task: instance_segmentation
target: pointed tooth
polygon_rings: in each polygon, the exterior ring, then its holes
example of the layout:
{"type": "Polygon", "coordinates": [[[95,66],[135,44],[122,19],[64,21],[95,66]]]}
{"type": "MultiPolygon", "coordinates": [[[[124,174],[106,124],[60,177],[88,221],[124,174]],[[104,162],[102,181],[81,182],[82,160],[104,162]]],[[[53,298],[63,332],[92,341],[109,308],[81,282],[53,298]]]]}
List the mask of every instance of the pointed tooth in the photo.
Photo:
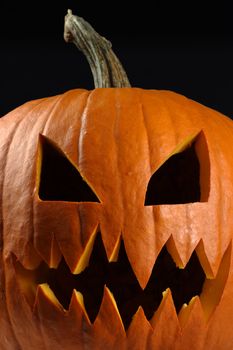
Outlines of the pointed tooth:
{"type": "Polygon", "coordinates": [[[115,246],[111,255],[109,259],[109,262],[116,262],[118,260],[119,250],[120,252],[121,240],[121,236],[120,234],[116,242],[115,246]]]}
{"type": "Polygon", "coordinates": [[[81,256],[78,261],[76,265],[72,270],[73,275],[74,274],[78,274],[80,273],[88,266],[90,257],[92,252],[95,241],[98,226],[96,226],[94,230],[90,236],[88,241],[81,256]]]}
{"type": "MultiPolygon", "coordinates": [[[[178,253],[173,255],[175,255],[174,260],[176,259],[181,268],[185,266],[188,262],[194,250],[200,239],[200,237],[203,233],[204,229],[199,222],[200,212],[204,211],[203,210],[202,205],[205,203],[188,203],[184,205],[176,204],[178,205],[163,205],[159,206],[159,215],[157,220],[158,224],[159,230],[156,234],[162,234],[162,229],[169,233],[168,242],[171,236],[175,244],[175,249],[178,253]],[[176,258],[177,254],[180,256],[176,258]],[[176,212],[176,215],[173,213],[176,212]]],[[[169,242],[170,245],[173,242],[169,242]]]]}
{"type": "Polygon", "coordinates": [[[62,227],[65,232],[70,232],[70,224],[68,224],[68,218],[66,221],[66,218],[70,212],[69,208],[65,206],[64,202],[56,202],[56,205],[50,202],[37,200],[34,205],[35,217],[34,227],[35,233],[34,241],[35,247],[41,256],[48,266],[50,266],[51,260],[54,260],[54,257],[57,255],[55,250],[56,248],[54,245],[54,253],[53,250],[53,241],[55,237],[59,242],[59,232],[62,227]],[[58,220],[60,221],[58,226],[58,220]],[[52,257],[50,256],[52,252],[52,257]]]}
{"type": "MultiPolygon", "coordinates": [[[[37,319],[37,325],[39,326],[40,332],[43,336],[42,342],[43,342],[42,348],[51,349],[68,349],[73,348],[70,343],[74,343],[73,339],[77,334],[77,330],[73,328],[73,325],[71,321],[68,317],[68,312],[64,310],[54,295],[49,286],[45,284],[40,284],[37,289],[37,293],[34,306],[34,313],[37,319]]],[[[79,344],[77,340],[77,348],[79,344]]]]}
{"type": "Polygon", "coordinates": [[[163,298],[158,309],[157,310],[150,321],[151,324],[154,330],[153,333],[148,342],[148,349],[164,349],[164,343],[167,349],[173,349],[176,342],[180,335],[180,327],[172,297],[170,289],[168,288],[163,293],[163,298]]]}
{"type": "Polygon", "coordinates": [[[179,349],[188,349],[192,350],[199,349],[204,349],[204,342],[206,334],[206,323],[204,317],[203,309],[199,297],[195,296],[190,300],[189,304],[183,305],[183,306],[179,313],[179,320],[182,330],[182,336],[180,340],[179,349]],[[193,341],[195,338],[195,342],[193,341]]]}
{"type": "Polygon", "coordinates": [[[147,347],[147,343],[149,335],[151,335],[153,330],[150,323],[147,319],[145,315],[142,307],[140,306],[137,311],[133,317],[129,327],[127,331],[127,340],[128,348],[131,349],[146,349],[147,347]]]}
{"type": "Polygon", "coordinates": [[[208,320],[220,301],[227,281],[230,269],[231,259],[232,244],[229,245],[223,257],[218,270],[217,274],[214,279],[207,279],[205,280],[200,298],[203,308],[206,320],[208,320]]]}
{"type": "MultiPolygon", "coordinates": [[[[212,234],[208,232],[208,237],[204,237],[202,241],[203,245],[202,249],[204,250],[204,256],[207,256],[202,260],[206,259],[206,265],[204,261],[203,263],[203,269],[206,268],[208,274],[208,270],[210,271],[209,274],[208,278],[213,279],[211,278],[215,278],[221,265],[222,259],[225,253],[228,248],[231,241],[226,242],[226,239],[224,235],[220,241],[218,236],[214,240],[214,234],[212,237],[212,234]],[[211,236],[211,240],[209,240],[210,235],[211,236]],[[207,265],[207,267],[204,266],[207,265]],[[209,264],[209,269],[208,267],[209,264]]],[[[202,257],[201,255],[200,260],[202,257]]]]}
{"type": "Polygon", "coordinates": [[[95,332],[96,336],[102,344],[107,343],[109,344],[109,348],[115,348],[111,345],[122,341],[125,336],[125,332],[124,327],[117,305],[114,296],[110,291],[105,285],[104,292],[102,301],[99,312],[95,320],[94,325],[95,332]],[[113,344],[110,344],[111,341],[113,344]]]}
{"type": "Polygon", "coordinates": [[[60,248],[56,239],[54,235],[55,234],[52,234],[51,247],[50,257],[49,266],[51,268],[57,268],[61,260],[62,256],[62,254],[60,248]]]}
{"type": "Polygon", "coordinates": [[[204,315],[199,296],[195,296],[190,300],[189,304],[183,304],[178,316],[179,321],[182,328],[186,326],[189,322],[194,322],[198,325],[201,321],[202,319],[204,322],[204,315]]]}
{"type": "Polygon", "coordinates": [[[182,328],[185,324],[186,323],[191,311],[192,311],[193,301],[195,297],[194,297],[190,300],[189,304],[185,303],[183,304],[181,309],[178,315],[178,318],[181,326],[182,328]]]}
{"type": "Polygon", "coordinates": [[[125,237],[123,237],[126,253],[130,264],[136,277],[139,284],[142,289],[146,289],[145,288],[149,280],[155,263],[156,257],[155,249],[151,245],[148,249],[149,244],[147,241],[144,246],[141,240],[135,240],[133,242],[125,237]]]}
{"type": "MultiPolygon", "coordinates": [[[[158,247],[161,247],[160,242],[160,238],[157,237],[157,233],[155,225],[154,216],[153,206],[145,206],[140,209],[140,216],[138,210],[135,206],[132,206],[124,221],[124,224],[122,228],[122,235],[125,248],[128,259],[136,277],[142,289],[146,289],[145,288],[149,280],[159,251],[158,247]]],[[[141,198],[144,202],[144,197],[145,193],[143,192],[143,197],[141,198]]]]}
{"type": "Polygon", "coordinates": [[[64,309],[53,292],[47,283],[43,283],[43,284],[38,285],[35,299],[34,308],[40,309],[42,311],[46,314],[52,309],[53,311],[61,313],[66,311],[64,309]]]}
{"type": "Polygon", "coordinates": [[[157,330],[164,330],[166,334],[167,333],[173,334],[177,333],[179,328],[179,324],[176,311],[172,297],[172,294],[170,288],[167,288],[163,293],[163,298],[158,308],[150,321],[155,333],[161,333],[157,330]]]}
{"type": "Polygon", "coordinates": [[[75,314],[79,320],[79,324],[80,323],[83,318],[87,324],[91,325],[91,323],[85,307],[84,300],[82,293],[74,289],[73,290],[73,291],[69,308],[69,315],[73,314],[73,315],[75,314]]]}
{"type": "Polygon", "coordinates": [[[56,239],[62,254],[64,257],[71,271],[75,268],[77,262],[83,251],[83,247],[89,239],[97,224],[98,211],[93,206],[89,205],[94,203],[85,203],[85,207],[82,203],[66,202],[36,201],[34,206],[35,214],[35,233],[34,242],[36,249],[47,264],[48,266],[50,264],[51,256],[52,234],[56,239]],[[88,223],[84,223],[88,212],[88,223]]]}
{"type": "MultiPolygon", "coordinates": [[[[78,290],[73,289],[73,291],[66,320],[67,334],[69,334],[69,340],[71,344],[69,348],[68,344],[64,349],[83,349],[84,344],[90,344],[90,340],[93,336],[92,331],[93,333],[93,328],[88,316],[85,308],[82,294],[78,290]]],[[[92,345],[89,346],[92,348],[92,345]]]]}
{"type": "Polygon", "coordinates": [[[210,279],[214,278],[214,274],[212,269],[205,251],[203,240],[201,239],[197,246],[195,250],[196,252],[201,265],[205,273],[207,278],[210,279]]]}
{"type": "Polygon", "coordinates": [[[166,244],[166,247],[173,260],[176,264],[176,266],[182,269],[183,269],[185,265],[180,256],[176,246],[172,235],[171,235],[166,244]]]}

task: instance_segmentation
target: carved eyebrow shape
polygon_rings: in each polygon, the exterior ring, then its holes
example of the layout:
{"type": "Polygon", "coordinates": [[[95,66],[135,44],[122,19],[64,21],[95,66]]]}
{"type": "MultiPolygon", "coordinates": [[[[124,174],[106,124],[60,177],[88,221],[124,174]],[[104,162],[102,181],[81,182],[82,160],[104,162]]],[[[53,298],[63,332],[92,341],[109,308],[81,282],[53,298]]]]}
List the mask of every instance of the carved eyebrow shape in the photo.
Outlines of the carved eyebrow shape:
{"type": "Polygon", "coordinates": [[[39,152],[37,166],[37,185],[39,198],[44,201],[58,201],[81,202],[100,202],[100,201],[94,191],[80,173],[79,169],[76,166],[59,147],[59,146],[48,138],[40,134],[39,145],[39,152]]]}
{"type": "Polygon", "coordinates": [[[203,198],[202,191],[206,194],[209,192],[209,162],[208,151],[203,132],[201,132],[192,137],[188,138],[183,144],[171,153],[165,161],[152,175],[149,181],[146,193],[145,201],[144,205],[147,206],[151,205],[172,204],[183,204],[187,203],[207,201],[207,198],[203,198]],[[206,177],[205,181],[200,177],[203,177],[201,170],[202,167],[207,168],[204,172],[206,177]],[[204,163],[202,155],[202,161],[200,161],[200,153],[205,156],[204,163]],[[208,188],[204,192],[203,185],[208,188]]]}

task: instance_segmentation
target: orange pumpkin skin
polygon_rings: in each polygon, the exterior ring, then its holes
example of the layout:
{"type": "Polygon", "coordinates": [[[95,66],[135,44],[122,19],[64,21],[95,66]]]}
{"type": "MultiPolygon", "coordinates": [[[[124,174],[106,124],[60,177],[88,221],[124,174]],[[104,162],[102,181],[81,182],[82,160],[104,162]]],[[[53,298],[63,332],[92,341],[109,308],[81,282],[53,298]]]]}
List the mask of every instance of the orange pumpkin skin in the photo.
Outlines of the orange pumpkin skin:
{"type": "MultiPolygon", "coordinates": [[[[73,90],[62,95],[29,102],[0,119],[1,224],[0,307],[0,344],[2,350],[60,349],[73,350],[127,349],[140,350],[163,349],[182,350],[186,349],[233,350],[233,260],[231,254],[231,245],[233,230],[233,157],[232,153],[233,125],[231,120],[217,112],[172,92],[126,88],[87,90],[73,90]],[[59,257],[60,250],[71,270],[75,270],[77,263],[94,236],[98,226],[109,261],[115,259],[120,240],[123,240],[129,261],[142,288],[146,286],[157,257],[165,243],[178,264],[185,266],[195,248],[205,273],[217,281],[212,283],[211,279],[206,282],[202,293],[177,315],[170,290],[166,292],[158,309],[150,321],[146,318],[142,308],[138,309],[126,332],[111,294],[106,287],[100,310],[94,322],[90,323],[79,297],[73,292],[69,310],[65,310],[42,288],[38,287],[36,300],[33,309],[25,296],[16,275],[14,258],[25,268],[33,271],[43,260],[51,267],[59,257]],[[181,151],[195,140],[196,153],[201,164],[200,176],[201,198],[199,202],[182,204],[144,205],[147,186],[152,174],[173,154],[181,151]],[[40,143],[45,137],[59,147],[76,166],[98,196],[100,203],[79,203],[64,201],[45,201],[40,199],[38,193],[40,170],[40,143]]],[[[31,287],[26,284],[25,289],[29,291],[31,287]]]]}

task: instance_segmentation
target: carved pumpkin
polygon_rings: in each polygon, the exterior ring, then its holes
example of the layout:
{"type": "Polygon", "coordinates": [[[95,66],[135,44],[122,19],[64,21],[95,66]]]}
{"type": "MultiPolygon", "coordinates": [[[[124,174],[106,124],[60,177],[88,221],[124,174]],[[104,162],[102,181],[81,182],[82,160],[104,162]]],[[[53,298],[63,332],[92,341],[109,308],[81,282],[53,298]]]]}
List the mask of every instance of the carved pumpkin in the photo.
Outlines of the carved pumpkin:
{"type": "Polygon", "coordinates": [[[71,350],[94,349],[148,349],[196,349],[231,350],[233,345],[233,262],[231,252],[233,228],[233,160],[232,150],[233,124],[231,120],[217,112],[172,92],[129,88],[98,88],[92,91],[74,90],[61,95],[30,102],[16,109],[0,120],[1,172],[1,253],[0,344],[2,350],[61,349],[71,350]]]}

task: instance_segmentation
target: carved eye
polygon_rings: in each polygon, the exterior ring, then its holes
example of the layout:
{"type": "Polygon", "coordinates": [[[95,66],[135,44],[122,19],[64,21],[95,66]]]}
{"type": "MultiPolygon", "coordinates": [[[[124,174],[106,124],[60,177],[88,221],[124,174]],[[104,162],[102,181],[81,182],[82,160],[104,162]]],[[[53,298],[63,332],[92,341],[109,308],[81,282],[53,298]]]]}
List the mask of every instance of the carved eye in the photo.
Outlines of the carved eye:
{"type": "Polygon", "coordinates": [[[60,201],[83,202],[100,202],[97,196],[81,175],[76,166],[72,163],[58,146],[47,138],[41,135],[40,163],[39,194],[40,200],[51,201],[60,201]]]}
{"type": "Polygon", "coordinates": [[[208,152],[204,136],[200,133],[183,151],[172,155],[165,161],[151,177],[147,189],[145,201],[145,205],[177,204],[181,204],[204,201],[206,200],[206,197],[203,201],[203,193],[205,193],[205,198],[209,189],[209,163],[208,152]],[[197,154],[197,150],[198,146],[201,154],[205,154],[205,164],[200,164],[199,158],[197,154]],[[205,168],[202,173],[205,173],[205,177],[204,181],[201,181],[201,166],[205,168]],[[206,187],[205,190],[201,187],[201,183],[206,187]]]}

